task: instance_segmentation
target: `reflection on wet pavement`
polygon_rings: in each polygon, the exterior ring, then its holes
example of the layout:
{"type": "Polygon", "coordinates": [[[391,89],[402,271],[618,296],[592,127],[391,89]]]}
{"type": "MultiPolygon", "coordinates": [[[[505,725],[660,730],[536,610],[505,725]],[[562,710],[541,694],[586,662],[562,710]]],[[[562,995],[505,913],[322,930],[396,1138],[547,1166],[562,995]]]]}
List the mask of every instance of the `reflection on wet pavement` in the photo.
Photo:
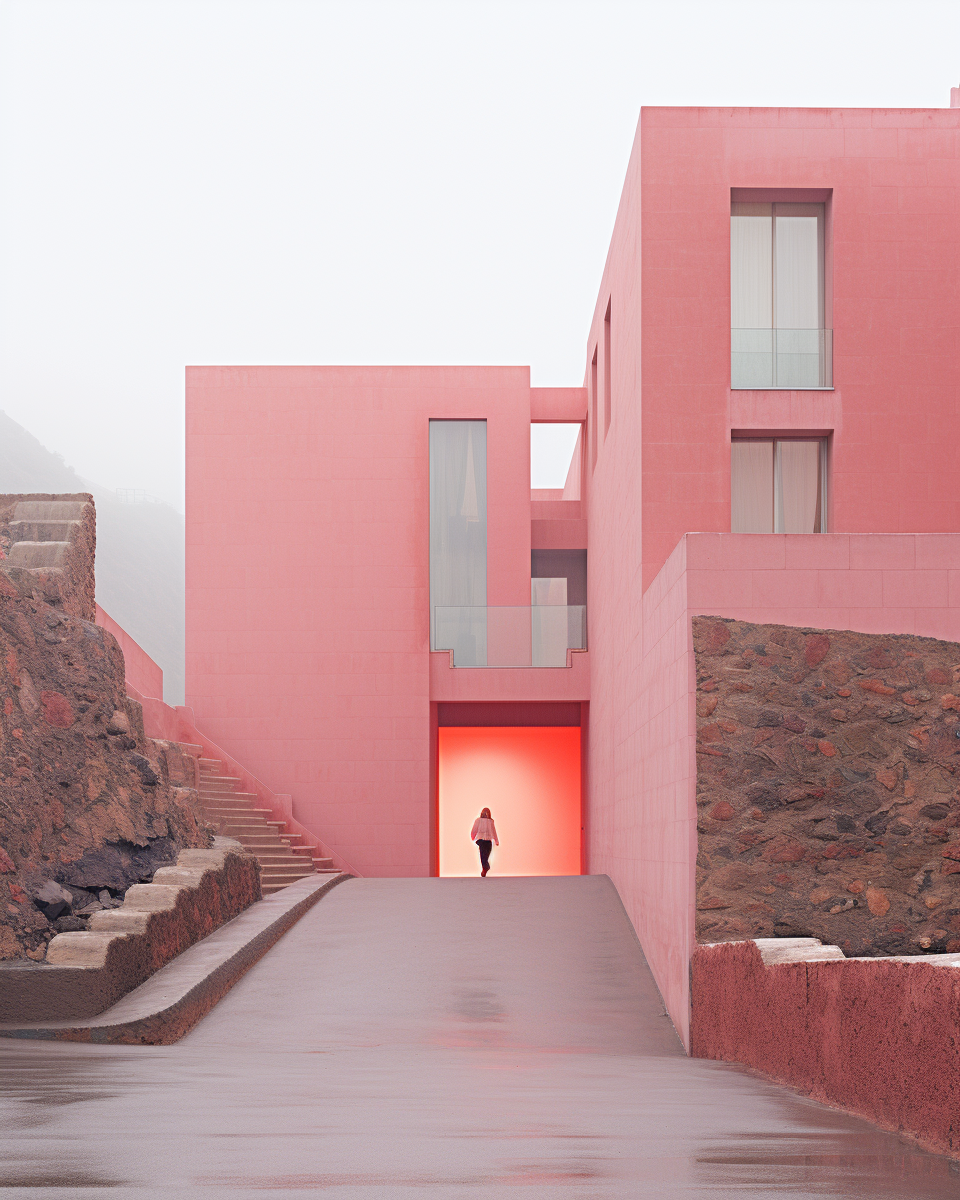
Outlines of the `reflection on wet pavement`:
{"type": "Polygon", "coordinates": [[[319,1193],[343,1200],[391,1200],[415,1196],[689,1200],[694,1197],[874,1197],[919,1200],[960,1196],[960,1174],[953,1163],[729,1065],[684,1058],[615,894],[604,879],[547,880],[357,880],[337,888],[293,929],[183,1042],[167,1047],[121,1047],[0,1041],[0,1194],[54,1197],[314,1197],[319,1193]]]}

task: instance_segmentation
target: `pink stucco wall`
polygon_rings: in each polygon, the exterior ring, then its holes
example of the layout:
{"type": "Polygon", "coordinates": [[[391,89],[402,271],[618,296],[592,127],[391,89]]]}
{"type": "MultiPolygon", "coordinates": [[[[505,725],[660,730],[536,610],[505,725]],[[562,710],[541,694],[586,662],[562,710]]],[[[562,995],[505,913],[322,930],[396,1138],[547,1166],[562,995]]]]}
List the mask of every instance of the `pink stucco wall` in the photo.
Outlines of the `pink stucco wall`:
{"type": "Polygon", "coordinates": [[[698,612],[807,625],[960,637],[954,538],[684,537],[689,531],[730,531],[730,433],[816,432],[830,437],[830,528],[842,534],[941,534],[960,527],[960,461],[951,449],[960,439],[960,290],[960,112],[952,110],[655,109],[642,111],[585,351],[585,386],[592,391],[592,359],[597,350],[597,404],[589,394],[582,504],[588,532],[591,689],[585,815],[588,870],[609,873],[623,896],[677,1027],[688,1037],[688,962],[693,943],[693,703],[689,616],[698,612]],[[827,205],[827,324],[835,330],[833,391],[732,391],[730,387],[730,201],[733,188],[765,189],[766,199],[822,199],[827,205]],[[610,307],[611,356],[604,354],[604,317],[610,307]],[[609,430],[603,414],[608,372],[612,405],[609,430]]]}
{"type": "MultiPolygon", "coordinates": [[[[741,620],[876,633],[911,633],[960,642],[960,533],[924,535],[781,535],[685,534],[642,599],[641,699],[637,735],[640,769],[632,791],[617,792],[617,804],[597,821],[595,792],[589,800],[590,870],[609,872],[633,921],[669,1011],[684,1041],[689,1044],[689,961],[695,945],[696,773],[695,669],[691,631],[692,615],[720,615],[741,620]],[[598,842],[599,828],[610,832],[598,842]]],[[[591,703],[591,738],[596,728],[595,700],[591,703]]]]}
{"type": "Polygon", "coordinates": [[[123,628],[116,623],[98,604],[96,610],[96,623],[111,633],[117,640],[124,654],[126,682],[137,692],[136,698],[145,697],[155,697],[163,700],[163,674],[162,669],[123,628]]]}
{"type": "MultiPolygon", "coordinates": [[[[832,432],[830,530],[840,532],[944,532],[960,528],[960,464],[953,449],[960,439],[960,289],[960,110],[644,108],[639,131],[641,237],[626,222],[614,237],[609,264],[629,261],[642,280],[643,308],[639,327],[616,325],[617,336],[643,340],[643,580],[647,586],[685,531],[730,529],[729,431],[810,430],[832,432]],[[827,325],[834,329],[834,392],[730,392],[729,205],[733,188],[766,189],[768,198],[790,199],[789,189],[821,190],[827,201],[827,325]]],[[[602,292],[596,309],[600,320],[608,298],[602,292]]],[[[622,304],[614,281],[613,312],[622,304]]]]}
{"type": "MultiPolygon", "coordinates": [[[[488,604],[530,605],[530,383],[526,368],[452,368],[212,367],[187,370],[187,702],[195,710],[197,725],[275,790],[292,795],[295,816],[368,875],[424,875],[430,870],[432,794],[428,601],[428,422],[431,417],[488,420],[488,604]]],[[[576,412],[578,388],[560,399],[576,412]]]]}

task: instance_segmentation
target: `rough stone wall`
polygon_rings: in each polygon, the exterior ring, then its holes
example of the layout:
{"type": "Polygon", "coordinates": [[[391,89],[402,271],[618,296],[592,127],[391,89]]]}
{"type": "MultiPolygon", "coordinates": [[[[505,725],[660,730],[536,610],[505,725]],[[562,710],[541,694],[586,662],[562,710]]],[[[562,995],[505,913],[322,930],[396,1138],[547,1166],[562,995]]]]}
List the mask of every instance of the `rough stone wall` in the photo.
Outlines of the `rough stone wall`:
{"type": "Polygon", "coordinates": [[[130,887],[120,908],[93,913],[86,931],[59,933],[50,943],[44,964],[19,962],[0,964],[0,1022],[27,1022],[58,1021],[92,1016],[106,1009],[177,955],[261,899],[259,861],[236,841],[218,837],[210,850],[181,850],[175,866],[160,867],[151,882],[130,887]]]}
{"type": "Polygon", "coordinates": [[[695,616],[692,627],[697,671],[697,802],[698,806],[697,937],[701,943],[774,936],[811,936],[839,946],[848,957],[960,951],[960,646],[927,638],[811,630],[695,616]]]}
{"type": "Polygon", "coordinates": [[[0,566],[14,578],[22,591],[30,591],[39,600],[60,609],[65,613],[91,621],[95,621],[95,577],[96,515],[93,497],[87,493],[63,495],[44,493],[0,494],[0,566]],[[17,537],[14,521],[17,505],[22,501],[78,502],[82,506],[80,520],[69,530],[69,545],[54,565],[29,569],[4,564],[17,537]]]}
{"type": "Polygon", "coordinates": [[[40,571],[4,568],[0,562],[0,959],[43,959],[48,941],[59,931],[82,929],[91,912],[117,906],[129,885],[151,878],[156,867],[175,861],[179,848],[209,846],[213,832],[199,818],[192,763],[172,743],[156,743],[144,736],[140,706],[125,696],[123,655],[114,637],[91,622],[69,613],[64,603],[47,604],[40,571]]]}

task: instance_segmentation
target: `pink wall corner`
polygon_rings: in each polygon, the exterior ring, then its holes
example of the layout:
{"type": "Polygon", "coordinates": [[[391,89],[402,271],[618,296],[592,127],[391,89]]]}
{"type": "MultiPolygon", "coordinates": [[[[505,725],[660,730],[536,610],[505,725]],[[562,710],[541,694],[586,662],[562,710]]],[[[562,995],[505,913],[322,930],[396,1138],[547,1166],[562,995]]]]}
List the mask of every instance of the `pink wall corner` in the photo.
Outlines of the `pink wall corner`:
{"type": "Polygon", "coordinates": [[[672,1017],[687,1038],[686,966],[692,941],[695,834],[689,615],[696,611],[788,623],[956,637],[960,582],[953,544],[920,544],[913,534],[939,538],[960,527],[960,463],[949,449],[960,437],[955,334],[960,325],[960,185],[960,111],[643,109],[584,353],[587,395],[582,502],[588,525],[591,689],[586,811],[589,870],[610,873],[633,920],[672,1017]],[[811,190],[828,205],[827,308],[834,334],[834,391],[735,391],[730,388],[729,219],[732,188],[774,188],[768,198],[803,198],[790,189],[811,190]],[[730,438],[732,431],[815,431],[830,435],[830,536],[738,541],[730,535],[730,438]],[[598,391],[610,374],[613,418],[607,430],[600,395],[594,403],[591,361],[598,351],[598,391]],[[611,310],[611,364],[604,363],[604,317],[611,310]],[[878,531],[908,539],[891,543],[853,538],[878,531]],[[925,180],[913,180],[918,163],[925,165],[925,180]],[[714,540],[684,534],[715,530],[714,540]]]}
{"type": "Polygon", "coordinates": [[[125,678],[140,696],[162,699],[163,693],[163,675],[162,670],[122,627],[117,624],[98,604],[96,610],[96,623],[111,633],[117,640],[124,654],[125,670],[125,678]]]}
{"type": "Polygon", "coordinates": [[[624,718],[625,733],[638,730],[637,746],[631,757],[626,737],[617,774],[633,770],[623,794],[604,803],[604,792],[591,794],[591,870],[609,873],[619,889],[677,1030],[689,1048],[688,962],[695,946],[696,778],[696,682],[690,619],[696,614],[819,629],[847,629],[872,633],[913,633],[960,642],[960,590],[951,593],[948,565],[960,557],[960,535],[752,535],[728,534],[685,534],[643,596],[640,719],[624,718]]]}
{"type": "Polygon", "coordinates": [[[531,390],[527,368],[462,368],[212,367],[187,369],[187,698],[200,728],[279,793],[291,795],[295,817],[368,875],[425,875],[431,870],[430,705],[428,534],[429,520],[428,423],[431,418],[486,419],[488,443],[488,604],[529,606],[531,541],[529,456],[531,390]]]}
{"type": "Polygon", "coordinates": [[[612,277],[622,262],[634,262],[643,282],[642,320],[620,333],[643,343],[643,408],[644,586],[648,586],[685,531],[730,529],[729,432],[814,431],[831,433],[831,532],[934,533],[960,529],[960,463],[950,449],[960,437],[960,414],[954,402],[960,371],[957,349],[960,307],[960,110],[694,109],[644,108],[639,127],[641,184],[635,230],[618,221],[607,270],[612,277]],[[826,325],[834,330],[834,391],[730,390],[729,208],[732,190],[747,188],[767,198],[827,198],[826,325]]]}

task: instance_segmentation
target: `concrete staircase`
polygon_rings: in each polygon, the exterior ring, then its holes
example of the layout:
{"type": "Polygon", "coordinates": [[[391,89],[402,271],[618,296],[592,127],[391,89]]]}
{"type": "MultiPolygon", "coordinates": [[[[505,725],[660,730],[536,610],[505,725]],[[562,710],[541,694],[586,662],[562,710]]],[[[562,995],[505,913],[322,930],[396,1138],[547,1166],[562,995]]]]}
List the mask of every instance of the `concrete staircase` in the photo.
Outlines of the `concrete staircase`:
{"type": "Polygon", "coordinates": [[[338,874],[331,859],[314,857],[313,846],[302,844],[302,835],[284,832],[286,822],[273,820],[271,810],[259,806],[256,794],[240,792],[240,778],[229,775],[223,761],[202,757],[201,747],[183,747],[199,759],[199,793],[204,816],[212,824],[217,825],[219,834],[239,840],[260,861],[262,892],[265,897],[298,880],[315,873],[338,874]]]}
{"type": "Polygon", "coordinates": [[[8,565],[31,569],[58,566],[70,545],[71,533],[80,526],[85,502],[66,500],[33,500],[18,502],[9,526],[13,541],[7,559],[8,565]]]}

